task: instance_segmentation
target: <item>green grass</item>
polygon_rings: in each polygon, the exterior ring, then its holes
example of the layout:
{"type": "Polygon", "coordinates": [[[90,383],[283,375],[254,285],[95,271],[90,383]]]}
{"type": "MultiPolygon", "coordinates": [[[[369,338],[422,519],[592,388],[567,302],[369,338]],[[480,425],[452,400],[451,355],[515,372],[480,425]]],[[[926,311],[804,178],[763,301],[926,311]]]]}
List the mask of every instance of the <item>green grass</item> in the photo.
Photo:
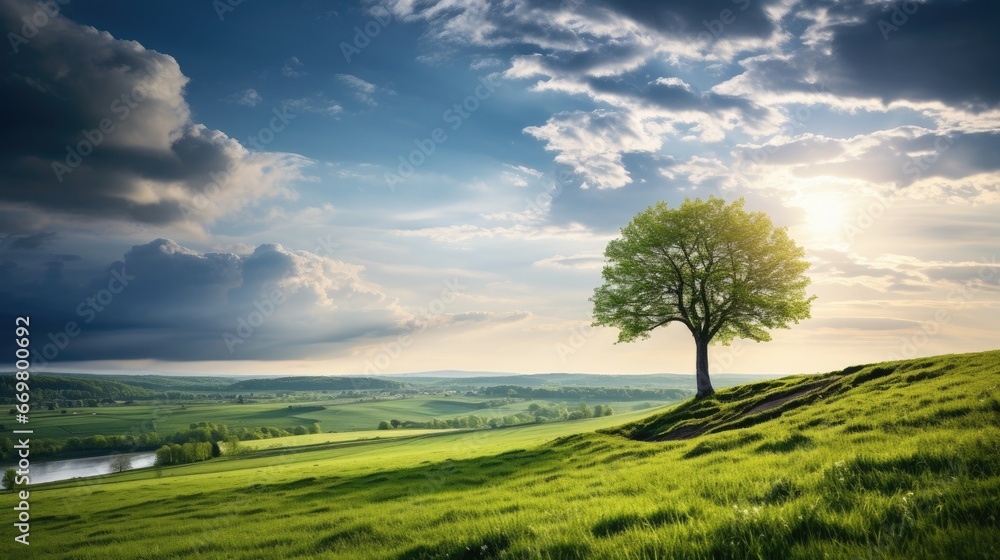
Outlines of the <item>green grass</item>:
{"type": "MultiPolygon", "coordinates": [[[[59,411],[32,411],[31,426],[37,438],[64,441],[71,437],[85,437],[97,434],[104,435],[127,434],[154,430],[164,435],[187,429],[192,422],[209,422],[231,426],[292,428],[319,422],[323,431],[354,431],[375,429],[380,421],[394,419],[416,421],[428,421],[435,418],[442,419],[473,414],[486,417],[503,416],[526,411],[531,402],[543,403],[548,401],[522,401],[498,407],[484,408],[485,398],[428,396],[419,396],[414,398],[382,400],[371,402],[349,402],[332,400],[294,403],[290,408],[288,403],[218,404],[165,403],[153,405],[137,405],[116,407],[74,408],[64,415],[59,411]]],[[[642,403],[636,402],[588,401],[588,404],[609,404],[617,411],[627,411],[642,403]]],[[[650,401],[657,405],[665,404],[659,401],[650,401]]]]}
{"type": "MultiPolygon", "coordinates": [[[[429,558],[680,558],[997,558],[1000,548],[1000,351],[870,365],[819,376],[798,376],[722,390],[715,397],[670,408],[579,421],[481,431],[422,434],[387,439],[319,442],[302,435],[302,446],[271,449],[189,465],[43,485],[31,489],[32,546],[14,549],[18,558],[429,558]]],[[[4,551],[12,547],[13,526],[5,522],[0,530],[4,551]]],[[[15,501],[7,494],[0,501],[0,510],[10,512],[15,501]]]]}

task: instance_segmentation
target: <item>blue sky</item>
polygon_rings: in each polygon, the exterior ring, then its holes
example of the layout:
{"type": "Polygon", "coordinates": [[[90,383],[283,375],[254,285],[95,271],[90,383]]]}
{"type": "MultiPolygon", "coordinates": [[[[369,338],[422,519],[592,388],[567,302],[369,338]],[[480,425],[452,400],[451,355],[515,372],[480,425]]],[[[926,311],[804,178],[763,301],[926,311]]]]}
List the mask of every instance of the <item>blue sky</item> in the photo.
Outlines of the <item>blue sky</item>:
{"type": "Polygon", "coordinates": [[[7,315],[31,315],[42,368],[200,373],[385,373],[450,369],[527,372],[685,372],[694,369],[694,344],[677,325],[637,344],[614,345],[615,331],[588,327],[605,245],[632,216],[659,199],[675,205],[688,196],[745,197],[748,209],[765,211],[807,249],[816,300],[812,318],[764,343],[712,348],[713,371],[786,373],[819,371],[892,358],[994,348],[1000,265],[996,264],[1000,201],[1000,81],[993,67],[1000,7],[983,0],[878,1],[720,0],[705,2],[577,1],[343,2],[66,3],[0,0],[0,17],[6,38],[0,71],[5,132],[0,165],[0,299],[7,315]]]}

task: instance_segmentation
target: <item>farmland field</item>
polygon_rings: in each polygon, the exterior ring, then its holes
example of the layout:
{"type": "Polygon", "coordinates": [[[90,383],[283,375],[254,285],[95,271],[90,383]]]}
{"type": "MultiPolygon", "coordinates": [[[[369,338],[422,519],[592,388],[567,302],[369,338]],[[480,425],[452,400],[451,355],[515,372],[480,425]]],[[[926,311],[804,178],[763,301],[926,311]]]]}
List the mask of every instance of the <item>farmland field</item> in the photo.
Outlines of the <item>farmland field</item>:
{"type": "MultiPolygon", "coordinates": [[[[996,558],[1000,544],[1000,351],[869,365],[818,376],[796,376],[721,390],[713,397],[670,407],[583,420],[486,430],[405,434],[399,429],[393,438],[340,440],[324,434],[286,438],[273,450],[260,441],[249,452],[194,464],[134,471],[87,480],[46,484],[31,489],[32,545],[18,552],[24,558],[498,558],[996,558]]],[[[3,542],[12,542],[13,527],[2,529],[3,542]]],[[[9,510],[14,498],[5,494],[0,505],[9,510]]]]}
{"type": "MultiPolygon", "coordinates": [[[[356,402],[331,399],[311,402],[246,404],[228,403],[219,404],[179,403],[166,402],[152,405],[136,405],[116,407],[87,407],[71,409],[65,415],[58,411],[37,411],[31,416],[36,438],[61,440],[98,434],[105,435],[152,431],[168,434],[187,428],[192,421],[251,427],[270,426],[287,429],[319,422],[324,432],[337,432],[375,429],[380,421],[396,418],[411,421],[425,421],[472,415],[494,417],[525,412],[532,403],[559,402],[543,400],[515,402],[496,407],[485,407],[483,397],[418,396],[409,398],[356,402]]],[[[588,404],[607,404],[617,411],[629,411],[648,402],[623,402],[591,400],[588,404]]],[[[652,405],[664,405],[665,401],[647,401],[652,405]]]]}

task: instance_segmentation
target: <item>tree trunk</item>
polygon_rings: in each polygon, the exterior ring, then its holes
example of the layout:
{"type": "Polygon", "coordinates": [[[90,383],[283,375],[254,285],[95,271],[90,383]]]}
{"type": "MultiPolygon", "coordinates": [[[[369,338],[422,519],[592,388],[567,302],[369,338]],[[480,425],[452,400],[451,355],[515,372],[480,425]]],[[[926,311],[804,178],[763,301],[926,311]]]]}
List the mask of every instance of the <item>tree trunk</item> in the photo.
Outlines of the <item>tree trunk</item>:
{"type": "Polygon", "coordinates": [[[708,352],[708,341],[699,337],[695,337],[697,358],[696,361],[696,381],[697,389],[696,398],[703,398],[712,395],[714,392],[709,375],[708,352]]]}

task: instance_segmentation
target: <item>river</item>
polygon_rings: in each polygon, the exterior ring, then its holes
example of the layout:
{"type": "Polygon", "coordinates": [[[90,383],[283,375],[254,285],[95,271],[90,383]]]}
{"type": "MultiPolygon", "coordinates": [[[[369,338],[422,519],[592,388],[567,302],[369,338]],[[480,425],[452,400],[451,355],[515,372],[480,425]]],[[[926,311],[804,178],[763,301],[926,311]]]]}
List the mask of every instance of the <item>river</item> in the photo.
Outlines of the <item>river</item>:
{"type": "MultiPolygon", "coordinates": [[[[36,484],[70,479],[80,477],[88,477],[109,474],[111,462],[119,455],[62,460],[31,463],[29,476],[31,485],[36,484]]],[[[140,452],[140,453],[123,454],[130,458],[132,469],[154,466],[155,458],[155,452],[140,452]]]]}

